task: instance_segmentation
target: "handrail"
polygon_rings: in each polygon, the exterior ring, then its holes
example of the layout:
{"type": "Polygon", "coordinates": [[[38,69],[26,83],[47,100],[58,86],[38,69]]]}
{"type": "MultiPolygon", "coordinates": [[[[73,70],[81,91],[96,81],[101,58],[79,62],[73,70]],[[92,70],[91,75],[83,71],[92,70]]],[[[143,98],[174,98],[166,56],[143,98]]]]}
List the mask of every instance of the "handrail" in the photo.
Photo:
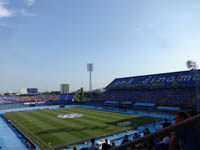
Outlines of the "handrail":
{"type": "Polygon", "coordinates": [[[188,128],[189,127],[193,126],[197,124],[200,124],[200,113],[199,115],[189,118],[183,121],[178,123],[165,128],[161,129],[160,130],[156,132],[143,137],[127,143],[120,145],[121,146],[111,148],[110,150],[125,150],[127,148],[139,143],[141,143],[148,140],[152,140],[153,139],[161,136],[165,136],[169,134],[169,133],[174,131],[178,129],[188,128]]]}

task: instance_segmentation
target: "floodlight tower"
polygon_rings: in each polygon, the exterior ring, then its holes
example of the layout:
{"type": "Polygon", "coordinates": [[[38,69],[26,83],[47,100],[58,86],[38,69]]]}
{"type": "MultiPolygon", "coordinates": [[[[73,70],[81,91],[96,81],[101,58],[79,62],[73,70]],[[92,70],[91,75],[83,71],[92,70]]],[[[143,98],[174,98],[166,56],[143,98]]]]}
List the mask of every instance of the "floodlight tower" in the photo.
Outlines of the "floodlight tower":
{"type": "Polygon", "coordinates": [[[89,73],[89,85],[90,97],[92,100],[92,75],[93,69],[93,65],[94,64],[90,63],[88,64],[87,65],[87,70],[89,73]]]}
{"type": "Polygon", "coordinates": [[[191,69],[193,75],[195,79],[196,88],[197,102],[197,113],[200,113],[200,69],[199,71],[198,66],[196,62],[192,60],[188,60],[186,63],[188,69],[191,69]]]}

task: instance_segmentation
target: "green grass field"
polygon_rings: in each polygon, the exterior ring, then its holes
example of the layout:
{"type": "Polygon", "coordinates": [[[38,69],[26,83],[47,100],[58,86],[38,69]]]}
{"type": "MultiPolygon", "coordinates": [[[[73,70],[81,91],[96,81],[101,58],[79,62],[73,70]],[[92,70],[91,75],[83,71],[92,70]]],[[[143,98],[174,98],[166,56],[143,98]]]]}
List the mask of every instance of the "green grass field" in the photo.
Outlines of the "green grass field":
{"type": "Polygon", "coordinates": [[[135,127],[154,122],[160,120],[157,118],[143,117],[141,116],[116,113],[103,111],[79,108],[69,108],[67,109],[43,110],[24,112],[8,113],[4,116],[8,119],[16,126],[26,135],[31,139],[42,149],[51,149],[53,148],[71,144],[83,140],[88,140],[92,137],[96,137],[115,132],[119,132],[125,130],[131,129],[135,127]],[[72,113],[80,113],[84,115],[79,118],[75,118],[71,119],[67,118],[64,119],[56,117],[61,114],[70,114],[72,113]],[[117,127],[117,123],[123,122],[130,121],[134,126],[121,128],[117,127]]]}

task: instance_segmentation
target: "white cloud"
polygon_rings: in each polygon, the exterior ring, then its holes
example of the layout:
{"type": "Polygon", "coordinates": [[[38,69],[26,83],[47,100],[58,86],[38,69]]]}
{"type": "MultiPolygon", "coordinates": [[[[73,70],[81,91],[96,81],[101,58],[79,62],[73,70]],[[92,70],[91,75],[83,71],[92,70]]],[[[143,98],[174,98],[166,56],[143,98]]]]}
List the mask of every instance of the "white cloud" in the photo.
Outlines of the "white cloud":
{"type": "Polygon", "coordinates": [[[36,1],[37,0],[26,0],[28,6],[32,6],[36,1]]]}
{"type": "Polygon", "coordinates": [[[0,18],[4,17],[8,17],[13,16],[13,11],[5,7],[5,5],[9,4],[8,3],[7,0],[0,0],[0,18]]]}
{"type": "Polygon", "coordinates": [[[24,9],[21,9],[20,13],[22,14],[20,15],[27,16],[36,16],[36,14],[28,12],[24,9]]]}

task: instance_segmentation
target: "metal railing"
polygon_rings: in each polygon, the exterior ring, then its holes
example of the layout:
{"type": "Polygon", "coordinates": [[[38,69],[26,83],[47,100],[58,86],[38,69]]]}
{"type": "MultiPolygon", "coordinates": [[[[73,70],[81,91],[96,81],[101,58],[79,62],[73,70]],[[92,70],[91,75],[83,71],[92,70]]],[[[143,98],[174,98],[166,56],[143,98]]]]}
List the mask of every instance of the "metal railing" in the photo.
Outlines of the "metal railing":
{"type": "Polygon", "coordinates": [[[132,147],[136,144],[145,142],[146,141],[151,140],[158,137],[163,136],[169,135],[169,133],[174,131],[178,129],[181,129],[191,127],[195,125],[200,124],[200,113],[199,115],[192,117],[178,123],[165,128],[161,129],[160,130],[156,132],[143,137],[127,143],[121,145],[117,147],[112,148],[109,150],[124,150],[128,149],[132,147]]]}

